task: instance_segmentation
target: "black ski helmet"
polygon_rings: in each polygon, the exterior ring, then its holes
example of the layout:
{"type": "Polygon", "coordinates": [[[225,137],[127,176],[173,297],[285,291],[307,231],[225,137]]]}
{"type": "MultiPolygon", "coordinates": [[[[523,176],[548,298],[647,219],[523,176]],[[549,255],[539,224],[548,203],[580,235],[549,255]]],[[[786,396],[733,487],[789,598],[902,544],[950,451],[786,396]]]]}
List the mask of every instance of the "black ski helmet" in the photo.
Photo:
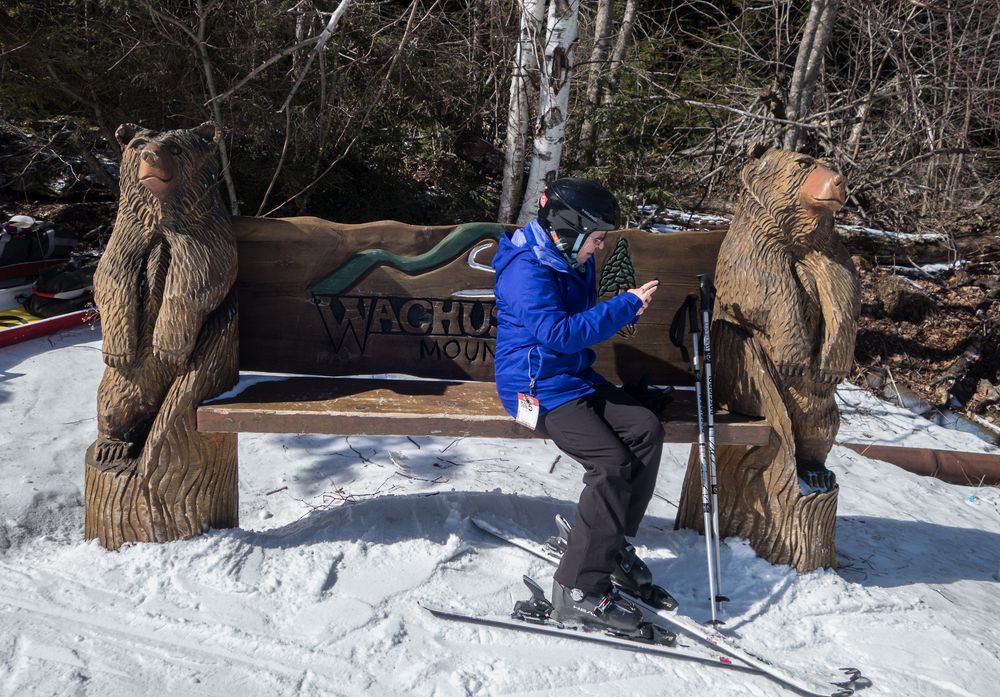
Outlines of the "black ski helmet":
{"type": "Polygon", "coordinates": [[[546,187],[539,200],[538,220],[571,265],[576,266],[576,254],[588,236],[596,231],[615,229],[618,210],[614,196],[598,182],[575,177],[564,177],[555,180],[546,187]]]}

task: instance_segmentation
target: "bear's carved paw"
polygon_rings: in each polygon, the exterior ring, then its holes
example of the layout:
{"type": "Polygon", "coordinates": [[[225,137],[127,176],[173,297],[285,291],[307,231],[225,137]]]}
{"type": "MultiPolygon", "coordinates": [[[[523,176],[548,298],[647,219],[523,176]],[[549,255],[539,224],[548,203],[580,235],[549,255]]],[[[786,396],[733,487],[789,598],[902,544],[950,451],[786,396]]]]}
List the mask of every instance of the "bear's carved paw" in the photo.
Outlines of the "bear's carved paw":
{"type": "Polygon", "coordinates": [[[836,370],[820,368],[817,372],[816,377],[817,381],[826,384],[839,384],[842,380],[846,378],[848,370],[836,370]]]}
{"type": "Polygon", "coordinates": [[[835,474],[820,463],[810,463],[798,462],[796,468],[798,477],[809,489],[827,492],[831,491],[837,486],[835,474]]]}
{"type": "Polygon", "coordinates": [[[133,454],[136,444],[104,436],[100,436],[94,444],[92,466],[102,471],[120,473],[132,471],[136,468],[138,460],[133,454]]]}
{"type": "Polygon", "coordinates": [[[800,377],[805,375],[806,371],[806,365],[795,363],[780,363],[775,366],[779,374],[785,377],[800,377]]]}
{"type": "Polygon", "coordinates": [[[104,363],[109,367],[119,370],[125,370],[135,363],[135,353],[114,353],[103,351],[102,354],[104,363]]]}

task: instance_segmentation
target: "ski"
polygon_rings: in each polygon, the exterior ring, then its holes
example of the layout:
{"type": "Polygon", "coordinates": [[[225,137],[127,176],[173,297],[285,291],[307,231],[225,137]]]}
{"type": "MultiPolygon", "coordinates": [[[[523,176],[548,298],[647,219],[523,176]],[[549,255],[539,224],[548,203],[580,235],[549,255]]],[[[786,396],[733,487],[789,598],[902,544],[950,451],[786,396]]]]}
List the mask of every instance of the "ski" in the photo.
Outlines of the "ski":
{"type": "MultiPolygon", "coordinates": [[[[735,639],[722,634],[714,628],[706,627],[684,616],[663,611],[651,606],[639,598],[619,588],[620,594],[640,607],[649,616],[683,631],[713,648],[741,662],[748,668],[765,675],[803,694],[827,697],[831,695],[840,696],[853,693],[852,685],[867,686],[872,683],[855,668],[840,668],[836,672],[832,683],[840,691],[830,692],[784,670],[767,659],[744,648],[735,639]]],[[[512,526],[474,516],[470,519],[477,528],[495,537],[547,561],[558,566],[559,556],[548,547],[532,540],[512,526]]]]}
{"type": "MultiPolygon", "coordinates": [[[[531,633],[597,644],[638,653],[674,658],[755,673],[759,672],[739,664],[727,655],[719,653],[706,653],[686,647],[643,643],[633,639],[622,638],[599,631],[588,631],[563,625],[553,620],[534,622],[508,617],[490,616],[468,614],[455,610],[426,605],[421,607],[440,619],[456,621],[478,625],[531,633]]],[[[841,690],[837,697],[845,697],[853,692],[841,690]]]]}

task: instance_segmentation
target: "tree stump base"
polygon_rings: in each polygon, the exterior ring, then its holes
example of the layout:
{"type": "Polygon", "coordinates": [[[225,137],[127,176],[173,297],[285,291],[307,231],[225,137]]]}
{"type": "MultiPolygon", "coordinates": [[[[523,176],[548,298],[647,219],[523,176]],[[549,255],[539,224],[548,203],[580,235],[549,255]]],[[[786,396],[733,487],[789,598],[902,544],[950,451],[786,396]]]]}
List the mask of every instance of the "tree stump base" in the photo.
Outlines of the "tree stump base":
{"type": "MultiPolygon", "coordinates": [[[[717,445],[716,450],[720,538],[736,536],[747,540],[758,555],[771,563],[790,565],[802,574],[823,567],[836,568],[835,525],[839,487],[823,493],[800,494],[793,461],[772,471],[773,459],[780,449],[772,435],[772,443],[766,446],[717,445]],[[786,473],[784,477],[775,476],[780,469],[786,473]]],[[[674,529],[693,529],[704,535],[704,521],[701,489],[699,447],[692,445],[674,529]]]]}
{"type": "Polygon", "coordinates": [[[96,442],[87,451],[85,469],[85,510],[84,535],[87,540],[97,539],[103,547],[114,550],[129,542],[165,542],[189,538],[208,530],[238,527],[238,466],[236,434],[199,434],[193,425],[165,448],[164,466],[143,469],[141,459],[114,467],[106,468],[95,463],[96,442]]]}

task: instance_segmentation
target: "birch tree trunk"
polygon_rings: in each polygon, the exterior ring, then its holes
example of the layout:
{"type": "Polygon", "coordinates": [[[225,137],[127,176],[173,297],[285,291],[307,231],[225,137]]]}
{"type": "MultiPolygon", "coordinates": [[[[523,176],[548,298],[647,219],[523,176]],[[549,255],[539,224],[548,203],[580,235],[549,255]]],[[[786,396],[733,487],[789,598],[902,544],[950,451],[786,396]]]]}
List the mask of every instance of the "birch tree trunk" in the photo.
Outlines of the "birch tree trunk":
{"type": "Polygon", "coordinates": [[[599,0],[594,25],[594,39],[588,69],[588,79],[584,118],[581,128],[579,146],[583,158],[588,161],[591,159],[594,146],[595,127],[594,112],[601,103],[603,94],[601,79],[606,69],[606,64],[611,46],[612,20],[612,0],[599,0]]]}
{"type": "Polygon", "coordinates": [[[521,14],[520,35],[514,58],[509,103],[501,200],[497,220],[503,224],[513,223],[521,202],[526,143],[530,116],[529,98],[532,73],[537,73],[538,65],[536,55],[544,8],[544,0],[520,0],[521,14]]]}
{"type": "Polygon", "coordinates": [[[574,59],[574,45],[576,41],[580,0],[551,0],[548,15],[543,68],[539,93],[539,111],[535,129],[531,167],[517,223],[524,225],[535,216],[539,197],[546,185],[557,177],[564,143],[569,99],[569,91],[574,59]]]}
{"type": "MultiPolygon", "coordinates": [[[[794,69],[789,87],[786,109],[786,115],[789,121],[801,121],[808,116],[819,73],[823,63],[825,52],[832,34],[832,28],[838,8],[839,0],[813,0],[803,31],[794,69]]],[[[802,130],[800,126],[792,125],[786,130],[783,147],[788,150],[798,150],[802,144],[802,130]]]]}

